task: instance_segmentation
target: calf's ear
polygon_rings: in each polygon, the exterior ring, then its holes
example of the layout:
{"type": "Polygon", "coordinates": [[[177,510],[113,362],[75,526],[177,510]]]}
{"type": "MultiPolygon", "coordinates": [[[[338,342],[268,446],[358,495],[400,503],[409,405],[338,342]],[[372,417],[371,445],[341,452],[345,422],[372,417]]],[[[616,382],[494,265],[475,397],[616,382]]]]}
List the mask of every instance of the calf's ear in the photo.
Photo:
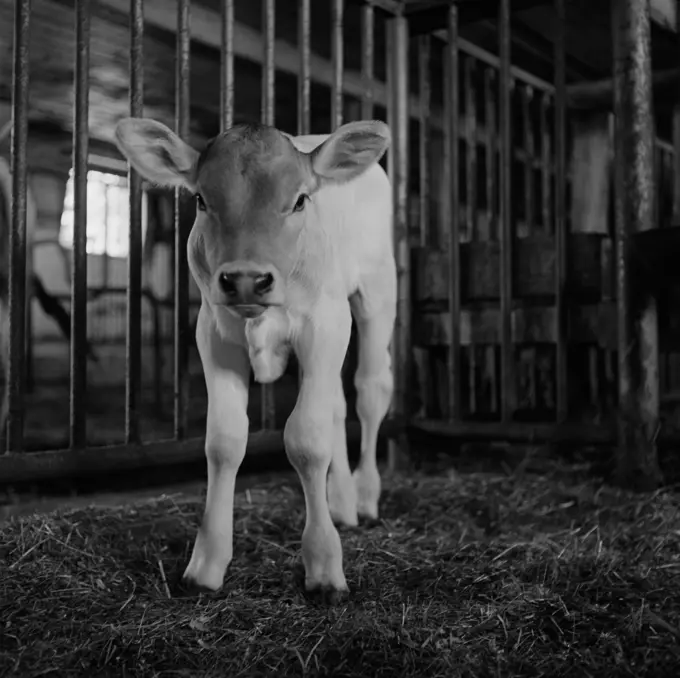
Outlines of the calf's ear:
{"type": "Polygon", "coordinates": [[[195,191],[197,163],[200,154],[181,139],[175,133],[162,123],[150,119],[129,117],[118,121],[115,132],[115,140],[119,149],[133,167],[147,180],[157,185],[165,187],[184,187],[195,191]]]}
{"type": "Polygon", "coordinates": [[[391,141],[391,135],[389,127],[385,123],[378,121],[358,121],[345,124],[338,128],[328,139],[318,146],[310,153],[313,171],[320,177],[333,182],[342,183],[358,177],[374,163],[378,162],[389,146],[391,141]]]}

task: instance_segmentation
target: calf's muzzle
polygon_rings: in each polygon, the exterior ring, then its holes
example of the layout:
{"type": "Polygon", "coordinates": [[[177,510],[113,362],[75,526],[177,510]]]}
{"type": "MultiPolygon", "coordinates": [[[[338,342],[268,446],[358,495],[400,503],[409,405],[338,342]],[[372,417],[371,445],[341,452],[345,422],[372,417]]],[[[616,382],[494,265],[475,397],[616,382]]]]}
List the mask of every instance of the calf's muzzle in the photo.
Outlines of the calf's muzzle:
{"type": "Polygon", "coordinates": [[[272,305],[273,299],[272,294],[275,288],[276,276],[273,270],[256,267],[240,268],[227,267],[221,270],[217,277],[218,286],[224,297],[226,305],[243,317],[252,318],[261,315],[268,306],[272,305]]]}

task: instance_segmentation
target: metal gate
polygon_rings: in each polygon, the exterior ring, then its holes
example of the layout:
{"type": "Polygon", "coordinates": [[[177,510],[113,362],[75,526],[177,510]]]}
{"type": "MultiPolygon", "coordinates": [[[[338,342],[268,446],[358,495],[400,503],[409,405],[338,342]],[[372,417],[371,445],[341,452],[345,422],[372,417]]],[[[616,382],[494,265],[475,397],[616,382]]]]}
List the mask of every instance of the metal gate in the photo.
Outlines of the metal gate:
{"type": "MultiPolygon", "coordinates": [[[[24,448],[24,329],[26,289],[21,274],[26,265],[26,228],[27,154],[30,72],[31,0],[15,0],[12,151],[13,205],[10,245],[10,354],[9,375],[10,407],[7,428],[7,452],[0,457],[0,477],[5,482],[35,481],[60,476],[79,476],[194,460],[203,456],[203,438],[187,436],[189,313],[188,284],[176,284],[174,303],[174,434],[172,440],[140,441],[142,254],[141,221],[142,181],[135,171],[129,171],[130,211],[130,236],[127,300],[125,444],[95,448],[88,446],[85,411],[88,392],[86,373],[86,285],[87,275],[86,220],[91,22],[94,4],[89,0],[75,2],[74,107],[73,157],[74,183],[74,229],[71,307],[70,387],[70,443],[67,449],[27,452],[24,448]]],[[[407,195],[407,58],[408,28],[398,1],[384,0],[361,3],[361,73],[345,79],[343,27],[344,0],[330,0],[331,70],[312,51],[312,0],[297,0],[298,40],[294,62],[291,58],[291,46],[276,41],[276,0],[262,0],[262,50],[260,55],[238,54],[262,63],[261,121],[275,125],[276,71],[297,75],[297,133],[310,133],[312,125],[312,85],[316,80],[330,86],[331,127],[343,123],[343,93],[360,100],[353,117],[373,118],[376,103],[385,107],[395,137],[388,159],[396,206],[395,235],[398,242],[405,243],[407,195]],[[374,76],[377,13],[384,32],[378,36],[392,58],[386,58],[387,82],[374,76]]],[[[190,54],[192,9],[190,0],[178,0],[167,7],[176,14],[175,131],[188,140],[190,119],[190,54]]],[[[235,109],[235,56],[239,49],[234,0],[221,0],[220,81],[220,129],[233,125],[235,109]]],[[[145,0],[131,0],[129,7],[129,115],[144,116],[144,64],[145,0]]],[[[275,429],[274,386],[262,386],[260,429],[250,433],[248,454],[282,449],[282,432],[275,429]]],[[[395,365],[405,364],[408,347],[407,247],[397,247],[401,257],[401,316],[395,338],[395,365]]],[[[187,229],[180,219],[180,194],[175,192],[175,281],[188,281],[186,253],[187,229]]],[[[403,412],[404,381],[397,378],[396,412],[403,412]]],[[[359,432],[357,422],[348,424],[349,438],[355,440],[359,432]]]]}
{"type": "MultiPolygon", "coordinates": [[[[261,120],[274,125],[278,70],[297,77],[297,133],[310,132],[313,81],[330,85],[331,128],[343,122],[343,99],[351,94],[359,103],[355,117],[371,118],[382,103],[394,139],[387,156],[395,209],[394,237],[399,279],[398,319],[394,337],[395,394],[391,416],[385,427],[405,450],[404,421],[418,429],[463,438],[608,442],[616,437],[611,425],[569,424],[569,344],[574,339],[567,293],[569,251],[593,258],[603,251],[603,238],[569,238],[567,227],[567,97],[563,27],[556,34],[554,83],[546,83],[512,66],[509,0],[498,0],[498,58],[458,38],[459,10],[470,3],[370,0],[361,3],[361,76],[346,74],[343,29],[346,6],[343,0],[330,0],[330,70],[312,52],[311,0],[297,0],[298,40],[295,49],[276,41],[276,0],[262,0],[262,52],[256,58],[262,65],[261,120]],[[414,417],[413,355],[423,377],[436,350],[444,364],[443,407],[433,416],[426,401],[421,417],[414,417]],[[545,386],[552,403],[542,421],[517,421],[519,377],[529,384],[530,400],[545,386]],[[445,28],[415,39],[420,12],[431,5],[445,10],[445,28]],[[375,75],[377,17],[385,27],[385,83],[375,75]],[[432,165],[433,138],[443,153],[438,166],[432,165]],[[525,366],[517,346],[531,344],[525,366]],[[409,74],[417,74],[418,95],[413,97],[409,74]],[[409,206],[419,205],[417,224],[412,222],[409,206]],[[490,405],[480,416],[480,402],[486,399],[490,405]],[[444,187],[436,200],[432,185],[444,187]]],[[[73,150],[75,180],[69,449],[24,453],[24,363],[27,149],[31,0],[15,0],[12,165],[14,179],[10,274],[10,407],[7,454],[0,458],[0,477],[9,482],[174,463],[202,456],[203,439],[186,436],[189,305],[187,285],[175,285],[174,438],[140,443],[141,183],[135,171],[129,173],[131,219],[127,309],[125,444],[89,450],[86,437],[86,197],[91,1],[79,0],[76,5],[75,98],[73,150]]],[[[619,271],[607,306],[618,320],[606,360],[618,365],[617,391],[624,396],[628,419],[618,435],[628,441],[639,440],[631,432],[637,425],[646,431],[658,423],[658,400],[647,386],[655,371],[641,354],[657,356],[656,343],[631,325],[628,235],[650,208],[651,191],[646,170],[648,140],[637,124],[649,115],[649,62],[636,56],[616,75],[617,156],[643,160],[617,172],[616,256],[610,256],[610,269],[619,271]],[[634,338],[639,350],[614,357],[634,338]],[[628,96],[634,86],[644,95],[628,96]]],[[[191,1],[177,0],[175,129],[185,140],[189,137],[191,1]]],[[[236,36],[233,0],[220,0],[220,122],[223,130],[234,122],[236,36]]],[[[143,116],[144,0],[130,0],[130,115],[143,116]]],[[[261,427],[250,435],[248,454],[282,447],[282,432],[275,430],[272,387],[263,387],[261,427]]],[[[624,56],[633,54],[633,43],[649,41],[649,17],[643,18],[643,0],[629,1],[622,22],[635,17],[630,40],[620,39],[624,56]]],[[[180,193],[175,194],[175,281],[187,280],[186,230],[179,219],[180,193]]],[[[564,24],[565,0],[553,0],[559,27],[564,24]]],[[[359,433],[355,422],[349,425],[350,439],[359,433]]],[[[596,330],[584,320],[585,335],[596,330]]],[[[430,386],[421,389],[427,402],[430,386]]]]}

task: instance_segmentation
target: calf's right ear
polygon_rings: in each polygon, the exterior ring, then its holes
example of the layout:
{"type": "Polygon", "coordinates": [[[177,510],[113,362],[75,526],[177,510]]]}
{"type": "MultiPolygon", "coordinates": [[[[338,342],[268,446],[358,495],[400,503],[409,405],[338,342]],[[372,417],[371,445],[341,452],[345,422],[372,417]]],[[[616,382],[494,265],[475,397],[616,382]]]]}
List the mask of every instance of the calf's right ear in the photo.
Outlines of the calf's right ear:
{"type": "Polygon", "coordinates": [[[199,153],[163,124],[150,119],[129,117],[118,121],[115,132],[116,145],[133,167],[148,181],[163,187],[185,187],[191,190],[195,190],[197,167],[199,153]]]}

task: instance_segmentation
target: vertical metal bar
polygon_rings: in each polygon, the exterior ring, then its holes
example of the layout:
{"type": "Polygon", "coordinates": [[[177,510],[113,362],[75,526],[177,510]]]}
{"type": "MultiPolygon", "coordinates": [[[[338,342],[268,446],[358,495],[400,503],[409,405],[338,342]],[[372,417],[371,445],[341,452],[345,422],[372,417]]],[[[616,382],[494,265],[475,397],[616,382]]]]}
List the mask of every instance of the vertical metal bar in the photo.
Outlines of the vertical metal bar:
{"type": "Polygon", "coordinates": [[[300,69],[298,79],[298,135],[309,135],[311,128],[311,15],[310,0],[299,0],[299,14],[298,39],[300,58],[300,69]]]}
{"type": "Polygon", "coordinates": [[[430,242],[430,200],[429,161],[431,98],[430,65],[431,51],[431,41],[430,36],[421,36],[418,43],[420,118],[419,159],[420,226],[420,243],[421,247],[427,247],[430,242]]]}
{"type": "Polygon", "coordinates": [[[331,131],[342,125],[343,119],[343,67],[344,63],[343,38],[343,18],[344,4],[343,0],[332,0],[331,16],[332,18],[331,34],[332,67],[333,71],[331,93],[331,131]]]}
{"type": "Polygon", "coordinates": [[[661,480],[656,444],[659,424],[659,352],[656,301],[644,288],[644,281],[634,276],[634,233],[653,228],[653,128],[650,43],[650,8],[647,0],[613,0],[612,12],[614,55],[615,174],[618,355],[618,390],[619,400],[617,472],[619,482],[642,489],[654,489],[661,480]]]}
{"type": "MultiPolygon", "coordinates": [[[[126,395],[125,434],[126,444],[139,442],[140,431],[141,381],[141,313],[142,291],[142,183],[141,176],[130,166],[128,177],[130,214],[127,307],[126,356],[126,395]]],[[[144,81],[143,68],[144,0],[131,0],[130,5],[130,116],[135,117],[143,117],[143,89],[144,81]]]]}
{"type": "Polygon", "coordinates": [[[491,68],[486,68],[484,82],[485,115],[486,121],[486,182],[487,204],[487,221],[488,239],[493,240],[498,240],[497,213],[497,161],[498,139],[496,124],[496,91],[494,87],[495,70],[491,68]]]}
{"type": "MultiPolygon", "coordinates": [[[[388,56],[389,98],[388,119],[392,134],[392,144],[388,154],[388,172],[393,186],[394,226],[394,245],[397,265],[398,287],[398,300],[397,317],[392,345],[392,364],[396,367],[395,382],[395,396],[392,409],[394,416],[402,419],[411,415],[409,406],[411,350],[410,341],[410,256],[408,230],[409,111],[408,60],[409,35],[407,19],[401,15],[388,19],[388,56]]],[[[388,448],[389,464],[393,469],[407,462],[407,441],[402,437],[397,445],[391,440],[388,448]]]]}
{"type": "Polygon", "coordinates": [[[372,119],[374,106],[374,10],[373,6],[369,4],[365,4],[362,8],[361,22],[362,28],[362,75],[364,82],[364,94],[362,98],[361,117],[366,120],[372,119]]]}
{"type": "MultiPolygon", "coordinates": [[[[263,18],[264,49],[263,58],[262,103],[261,117],[263,124],[273,126],[275,121],[275,0],[262,0],[263,18]]],[[[263,429],[275,429],[275,413],[274,384],[261,384],[260,389],[262,403],[261,416],[263,429]]]]}
{"type": "Polygon", "coordinates": [[[222,21],[221,46],[221,74],[220,119],[220,131],[223,132],[233,126],[234,109],[234,0],[222,0],[222,10],[221,17],[222,21]]]}
{"type": "MultiPolygon", "coordinates": [[[[556,411],[558,424],[566,421],[568,413],[567,352],[567,311],[565,293],[567,271],[566,188],[566,79],[564,26],[566,21],[564,0],[555,0],[556,20],[555,44],[555,120],[555,227],[556,267],[555,283],[556,327],[556,411]]],[[[549,158],[544,149],[543,161],[544,181],[544,193],[548,192],[550,187],[549,158]]],[[[548,200],[544,194],[544,205],[548,200]]]]}
{"type": "Polygon", "coordinates": [[[74,198],[73,271],[71,295],[70,415],[70,443],[72,448],[83,448],[86,443],[86,368],[87,322],[87,190],[89,123],[90,0],[76,4],[76,53],[74,131],[73,138],[74,198]]]}
{"type": "MultiPolygon", "coordinates": [[[[541,145],[541,182],[542,214],[543,229],[545,234],[552,233],[554,228],[552,220],[551,205],[551,195],[552,191],[551,184],[552,167],[551,142],[550,131],[548,123],[548,113],[551,102],[551,95],[548,93],[544,93],[541,100],[540,119],[541,145]]],[[[557,63],[556,65],[556,78],[557,76],[557,63]]],[[[557,50],[557,43],[554,48],[557,50]]],[[[563,175],[563,181],[566,179],[563,175]]]]}
{"type": "Polygon", "coordinates": [[[475,58],[467,57],[464,62],[464,81],[466,113],[465,118],[466,158],[466,227],[468,239],[473,240],[478,239],[477,227],[476,183],[477,175],[476,163],[477,157],[476,101],[472,75],[476,62],[475,58]]]}
{"type": "MultiPolygon", "coordinates": [[[[179,440],[185,438],[188,400],[188,363],[187,336],[189,329],[188,269],[187,254],[188,225],[182,218],[180,189],[175,189],[174,204],[175,238],[175,278],[174,301],[175,326],[174,359],[174,437],[179,440]]],[[[190,0],[178,0],[177,11],[175,124],[177,133],[183,140],[188,140],[190,128],[190,0]]]]}
{"type": "Polygon", "coordinates": [[[534,217],[533,213],[534,209],[533,171],[534,161],[534,140],[531,115],[531,102],[533,98],[533,92],[529,86],[523,86],[520,91],[525,159],[524,166],[524,182],[525,186],[524,205],[524,209],[525,231],[528,236],[534,235],[534,217]]]}
{"type": "MultiPolygon", "coordinates": [[[[673,225],[680,225],[680,104],[676,104],[673,109],[672,127],[673,145],[674,149],[673,162],[672,207],[672,221],[673,225]]],[[[675,7],[677,49],[680,54],[680,0],[676,0],[675,7]]]]}
{"type": "Polygon", "coordinates": [[[511,62],[510,9],[509,0],[501,0],[499,16],[499,43],[500,65],[499,90],[500,163],[499,184],[500,265],[501,360],[501,416],[503,422],[510,422],[515,406],[516,393],[514,380],[515,364],[511,329],[512,317],[512,239],[513,235],[511,213],[511,184],[510,180],[512,160],[511,135],[511,62]]]}
{"type": "Polygon", "coordinates": [[[8,423],[8,448],[13,451],[23,450],[25,343],[26,313],[26,250],[27,184],[27,138],[28,126],[30,15],[31,0],[15,0],[12,108],[13,124],[11,142],[12,193],[11,226],[9,234],[9,344],[10,348],[7,381],[9,400],[8,423]]]}
{"type": "MultiPolygon", "coordinates": [[[[298,76],[297,127],[297,135],[308,135],[311,131],[311,9],[310,0],[299,0],[298,11],[298,45],[300,60],[300,66],[298,76]]],[[[302,380],[302,369],[298,362],[297,384],[299,389],[302,380]]]]}
{"type": "Polygon", "coordinates": [[[263,69],[261,111],[261,119],[264,125],[275,125],[275,6],[275,0],[262,0],[263,24],[263,69]]]}
{"type": "Polygon", "coordinates": [[[449,420],[459,420],[461,411],[460,392],[461,373],[460,324],[461,306],[460,281],[460,202],[458,172],[459,166],[459,128],[460,124],[458,75],[459,71],[458,32],[458,12],[456,4],[451,4],[448,13],[447,38],[445,49],[445,84],[446,102],[445,111],[447,137],[445,141],[448,162],[445,174],[449,184],[448,229],[449,281],[450,347],[448,359],[449,376],[448,383],[449,420]]]}

